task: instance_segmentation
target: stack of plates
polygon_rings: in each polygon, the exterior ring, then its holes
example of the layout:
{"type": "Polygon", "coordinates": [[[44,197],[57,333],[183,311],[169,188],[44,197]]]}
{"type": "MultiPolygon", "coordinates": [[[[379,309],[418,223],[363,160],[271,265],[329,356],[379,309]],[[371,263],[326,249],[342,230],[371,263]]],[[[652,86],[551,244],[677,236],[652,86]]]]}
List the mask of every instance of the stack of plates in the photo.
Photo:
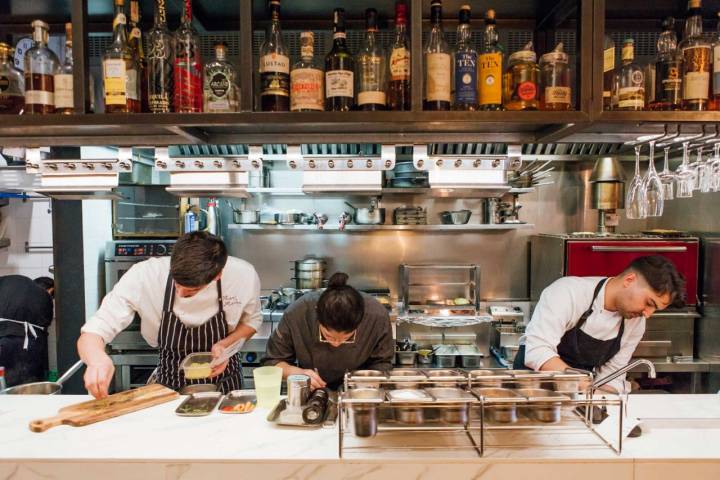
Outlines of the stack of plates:
{"type": "Polygon", "coordinates": [[[427,213],[425,209],[421,207],[399,207],[394,210],[393,216],[395,225],[427,225],[427,213]]]}

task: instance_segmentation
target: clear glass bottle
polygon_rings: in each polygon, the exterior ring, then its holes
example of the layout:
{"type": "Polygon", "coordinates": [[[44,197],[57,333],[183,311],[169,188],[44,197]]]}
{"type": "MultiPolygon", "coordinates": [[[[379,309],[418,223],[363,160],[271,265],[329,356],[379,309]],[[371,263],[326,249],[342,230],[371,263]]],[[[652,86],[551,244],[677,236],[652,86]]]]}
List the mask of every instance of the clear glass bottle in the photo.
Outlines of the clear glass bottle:
{"type": "Polygon", "coordinates": [[[718,18],[716,35],[713,42],[712,51],[712,67],[713,71],[712,86],[712,102],[713,110],[720,110],[720,11],[716,13],[718,18]]]}
{"type": "Polygon", "coordinates": [[[174,40],[167,27],[165,0],[156,0],[155,6],[154,25],[147,35],[148,52],[147,59],[147,88],[148,108],[151,113],[168,113],[172,111],[173,82],[173,68],[174,40]]]}
{"type": "Polygon", "coordinates": [[[62,114],[70,114],[74,113],[73,78],[72,34],[72,23],[65,23],[65,48],[63,64],[59,66],[54,76],[54,92],[55,112],[62,114]]]}
{"type": "Polygon", "coordinates": [[[389,68],[388,109],[396,111],[409,111],[411,108],[411,52],[407,32],[407,7],[404,1],[398,1],[395,7],[395,37],[391,48],[391,52],[389,58],[389,68]]]}
{"type": "Polygon", "coordinates": [[[357,96],[356,109],[366,111],[386,110],[387,106],[387,64],[384,50],[377,38],[378,26],[378,15],[376,9],[368,8],[365,13],[366,25],[366,31],[360,51],[357,53],[355,63],[356,72],[355,76],[357,96]]]}
{"type": "Polygon", "coordinates": [[[265,35],[265,39],[260,50],[259,68],[260,78],[260,106],[262,111],[273,111],[280,112],[289,110],[290,98],[290,88],[289,84],[290,64],[288,52],[283,40],[280,24],[280,0],[270,0],[271,21],[265,35]]]}
{"type": "Polygon", "coordinates": [[[293,65],[290,75],[290,111],[324,111],[324,73],[321,67],[317,63],[314,57],[314,35],[312,31],[303,31],[300,36],[301,42],[301,57],[299,61],[293,65]]]}
{"type": "Polygon", "coordinates": [[[614,41],[609,35],[604,35],[603,56],[603,110],[612,110],[612,94],[614,78],[616,73],[615,63],[616,53],[615,54],[616,47],[614,41]]]}
{"type": "Polygon", "coordinates": [[[25,80],[22,72],[14,66],[12,47],[6,43],[0,41],[0,114],[22,114],[25,101],[25,80]]]}
{"type": "Polygon", "coordinates": [[[709,104],[711,61],[711,45],[703,36],[703,31],[701,5],[701,0],[689,0],[687,16],[685,26],[684,38],[678,47],[683,59],[683,73],[682,77],[683,91],[682,110],[707,111],[709,104]]]}
{"type": "Polygon", "coordinates": [[[331,50],[325,58],[325,108],[329,111],[348,111],[353,108],[354,98],[354,59],[347,47],[345,27],[344,9],[338,8],[333,11],[333,45],[331,50]]]}
{"type": "Polygon", "coordinates": [[[571,109],[572,97],[572,89],[570,83],[570,69],[568,61],[568,55],[564,51],[564,47],[561,41],[552,52],[547,53],[541,57],[540,64],[541,75],[540,106],[542,110],[562,111],[571,109]]]}
{"type": "Polygon", "coordinates": [[[424,84],[423,106],[424,110],[449,110],[451,105],[451,66],[452,60],[442,26],[442,0],[431,0],[431,18],[432,28],[428,36],[424,49],[424,84]]]}
{"type": "Polygon", "coordinates": [[[677,46],[677,38],[674,29],[674,17],[666,17],[662,23],[663,31],[657,40],[657,59],[655,65],[655,94],[649,109],[656,110],[676,110],[680,108],[682,99],[682,80],[681,76],[682,60],[678,53],[677,46]]]}
{"type": "Polygon", "coordinates": [[[502,88],[504,50],[502,46],[499,42],[499,35],[496,28],[495,10],[489,9],[485,15],[485,24],[483,48],[479,57],[479,76],[478,80],[479,98],[479,106],[480,110],[489,111],[503,110],[502,99],[503,92],[502,88]]]}
{"type": "Polygon", "coordinates": [[[471,10],[469,5],[462,5],[459,11],[457,33],[457,42],[453,57],[453,95],[453,109],[461,111],[473,111],[478,109],[478,86],[477,82],[478,66],[478,53],[472,45],[470,21],[471,17],[471,10]]]}
{"type": "Polygon", "coordinates": [[[505,109],[510,110],[537,110],[539,107],[539,100],[540,94],[539,90],[540,70],[537,61],[537,56],[533,48],[532,42],[528,42],[523,49],[512,54],[508,60],[508,65],[503,80],[503,101],[505,109]]]}
{"type": "Polygon", "coordinates": [[[106,113],[131,113],[140,111],[140,105],[138,88],[137,61],[128,45],[126,27],[126,17],[124,11],[124,0],[114,0],[115,12],[113,23],[113,41],[104,54],[102,62],[103,68],[103,77],[105,108],[106,113]]]}
{"type": "Polygon", "coordinates": [[[48,47],[48,24],[40,20],[36,20],[31,23],[33,30],[33,47],[26,52],[24,57],[25,97],[25,105],[24,112],[30,114],[47,114],[55,112],[54,97],[54,75],[60,65],[57,56],[48,47]]]}
{"type": "Polygon", "coordinates": [[[619,71],[618,80],[618,110],[644,110],[645,106],[645,83],[643,69],[634,63],[634,40],[628,37],[624,42],[622,53],[622,65],[619,71]]]}
{"type": "Polygon", "coordinates": [[[202,111],[203,96],[202,85],[202,62],[200,52],[200,47],[197,33],[192,24],[192,0],[184,0],[184,12],[180,26],[174,36],[175,49],[174,62],[174,111],[180,113],[194,113],[202,111]]]}
{"type": "Polygon", "coordinates": [[[204,66],[204,96],[203,111],[211,113],[226,113],[238,111],[239,102],[238,99],[238,89],[236,81],[237,76],[235,68],[227,59],[227,45],[221,42],[215,44],[214,48],[215,52],[215,58],[204,66]]]}
{"type": "Polygon", "coordinates": [[[139,4],[139,0],[130,0],[130,9],[129,38],[128,43],[131,50],[138,63],[138,82],[139,96],[142,112],[149,112],[148,102],[147,79],[147,61],[144,53],[141,28],[141,13],[139,4]]]}

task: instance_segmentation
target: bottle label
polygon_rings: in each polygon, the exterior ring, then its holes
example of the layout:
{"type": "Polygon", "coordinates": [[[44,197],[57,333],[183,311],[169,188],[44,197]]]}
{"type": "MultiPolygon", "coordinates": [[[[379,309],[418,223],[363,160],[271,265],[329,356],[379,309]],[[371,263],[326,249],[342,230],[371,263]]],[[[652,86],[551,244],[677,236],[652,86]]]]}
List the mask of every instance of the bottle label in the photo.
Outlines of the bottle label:
{"type": "Polygon", "coordinates": [[[405,47],[393,49],[390,58],[389,67],[391,79],[392,81],[407,80],[410,78],[410,53],[405,47]]]}
{"type": "Polygon", "coordinates": [[[110,59],[103,62],[103,80],[105,92],[105,105],[126,105],[126,84],[125,61],[121,59],[110,59]]]}
{"type": "Polygon", "coordinates": [[[148,96],[148,102],[149,110],[153,113],[166,113],[170,112],[170,107],[171,103],[169,91],[168,93],[150,94],[148,96]]]}
{"type": "Polygon", "coordinates": [[[215,112],[216,113],[231,112],[230,103],[225,97],[224,99],[215,99],[207,102],[206,105],[207,107],[206,111],[211,113],[215,112]]]}
{"type": "Polygon", "coordinates": [[[720,44],[716,44],[713,49],[713,95],[720,95],[720,44]]]}
{"type": "Polygon", "coordinates": [[[451,60],[450,55],[445,53],[430,53],[426,55],[427,73],[427,101],[442,101],[451,102],[451,60]]]}
{"type": "Polygon", "coordinates": [[[354,97],[354,74],[352,71],[344,70],[332,70],[325,73],[326,95],[327,98],[336,97],[354,97]]]}
{"type": "Polygon", "coordinates": [[[635,109],[644,109],[644,89],[641,87],[624,87],[619,89],[619,98],[618,107],[622,109],[626,108],[635,109]]]}
{"type": "Polygon", "coordinates": [[[314,54],[314,47],[311,42],[310,44],[301,46],[301,58],[312,58],[314,54]]]}
{"type": "Polygon", "coordinates": [[[570,87],[546,87],[544,91],[545,99],[545,104],[570,104],[571,98],[571,91],[570,87]]]}
{"type": "Polygon", "coordinates": [[[73,91],[73,74],[56,74],[54,77],[54,100],[56,109],[73,108],[74,106],[73,91]]]}
{"type": "Polygon", "coordinates": [[[634,45],[627,45],[622,47],[622,60],[625,61],[633,61],[634,57],[634,45]]]}
{"type": "Polygon", "coordinates": [[[468,104],[477,105],[477,97],[477,54],[473,52],[462,52],[455,55],[454,75],[455,81],[455,103],[468,104]]]}
{"type": "Polygon", "coordinates": [[[694,99],[708,99],[709,93],[709,86],[710,76],[709,72],[686,72],[684,78],[683,87],[684,85],[684,92],[683,97],[685,100],[694,99]]]}
{"type": "Polygon", "coordinates": [[[386,94],[381,91],[364,91],[358,93],[358,105],[375,104],[386,105],[386,94]]]}
{"type": "Polygon", "coordinates": [[[45,105],[54,106],[54,93],[42,90],[28,90],[25,94],[25,104],[45,105]]]}
{"type": "Polygon", "coordinates": [[[527,101],[533,100],[537,98],[538,89],[536,83],[530,81],[526,81],[520,83],[517,88],[517,94],[520,99],[527,101]]]}
{"type": "Polygon", "coordinates": [[[138,73],[136,69],[131,69],[126,72],[126,89],[128,99],[135,100],[139,100],[138,89],[138,73]]]}
{"type": "Polygon", "coordinates": [[[290,108],[293,111],[306,110],[315,110],[320,111],[324,110],[323,89],[323,73],[321,70],[312,68],[303,68],[293,70],[290,75],[291,94],[290,101],[290,108]]]}
{"type": "Polygon", "coordinates": [[[479,64],[479,75],[480,73],[479,84],[480,105],[497,105],[502,103],[502,54],[498,52],[480,55],[479,64]]]}
{"type": "Polygon", "coordinates": [[[6,76],[0,76],[0,92],[4,92],[9,89],[10,83],[10,79],[6,76]]]}
{"type": "Polygon", "coordinates": [[[615,66],[615,47],[611,47],[604,50],[604,59],[603,72],[605,73],[614,70],[615,66]]]}
{"type": "Polygon", "coordinates": [[[210,78],[206,80],[207,82],[207,90],[217,99],[224,98],[228,96],[231,84],[229,77],[225,72],[218,71],[211,74],[210,78]]]}
{"type": "Polygon", "coordinates": [[[174,70],[174,102],[176,111],[202,111],[202,92],[203,81],[198,62],[197,64],[192,58],[189,64],[187,59],[176,59],[174,70]]]}
{"type": "Polygon", "coordinates": [[[290,68],[289,59],[287,56],[274,54],[269,54],[262,57],[261,56],[259,69],[260,73],[280,73],[289,74],[290,68]]]}
{"type": "Polygon", "coordinates": [[[260,58],[260,84],[261,96],[270,95],[284,96],[285,97],[289,96],[289,59],[286,55],[268,54],[260,58]]]}

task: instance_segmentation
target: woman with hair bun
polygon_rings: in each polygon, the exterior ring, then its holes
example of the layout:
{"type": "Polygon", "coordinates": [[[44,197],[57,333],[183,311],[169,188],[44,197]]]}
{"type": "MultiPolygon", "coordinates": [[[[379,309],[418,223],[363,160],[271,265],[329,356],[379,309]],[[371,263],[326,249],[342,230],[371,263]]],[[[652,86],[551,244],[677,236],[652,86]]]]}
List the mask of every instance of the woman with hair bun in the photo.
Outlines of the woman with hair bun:
{"type": "Polygon", "coordinates": [[[311,378],[312,388],[330,387],[334,389],[340,386],[345,372],[358,369],[371,369],[386,370],[390,368],[394,352],[394,344],[388,312],[385,307],[372,297],[358,291],[347,283],[348,275],[338,271],[329,280],[328,287],[322,293],[316,292],[305,294],[287,309],[279,326],[272,334],[268,342],[264,365],[274,365],[283,369],[283,378],[295,374],[304,374],[311,378]]]}

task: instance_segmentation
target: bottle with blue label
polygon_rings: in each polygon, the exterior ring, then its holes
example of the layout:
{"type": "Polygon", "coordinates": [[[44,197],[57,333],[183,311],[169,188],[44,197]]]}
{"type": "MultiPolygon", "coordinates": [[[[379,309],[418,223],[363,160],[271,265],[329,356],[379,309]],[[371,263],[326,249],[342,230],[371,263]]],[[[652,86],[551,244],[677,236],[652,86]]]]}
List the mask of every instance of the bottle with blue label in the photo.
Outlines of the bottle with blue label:
{"type": "Polygon", "coordinates": [[[463,5],[459,12],[459,22],[457,30],[457,43],[453,58],[453,84],[454,96],[453,109],[463,111],[473,111],[478,109],[477,69],[478,65],[478,51],[473,47],[471,38],[472,34],[470,26],[471,11],[469,5],[463,5]]]}
{"type": "Polygon", "coordinates": [[[193,210],[191,205],[189,205],[183,217],[184,221],[184,233],[188,233],[200,230],[199,229],[199,219],[193,210]]]}

